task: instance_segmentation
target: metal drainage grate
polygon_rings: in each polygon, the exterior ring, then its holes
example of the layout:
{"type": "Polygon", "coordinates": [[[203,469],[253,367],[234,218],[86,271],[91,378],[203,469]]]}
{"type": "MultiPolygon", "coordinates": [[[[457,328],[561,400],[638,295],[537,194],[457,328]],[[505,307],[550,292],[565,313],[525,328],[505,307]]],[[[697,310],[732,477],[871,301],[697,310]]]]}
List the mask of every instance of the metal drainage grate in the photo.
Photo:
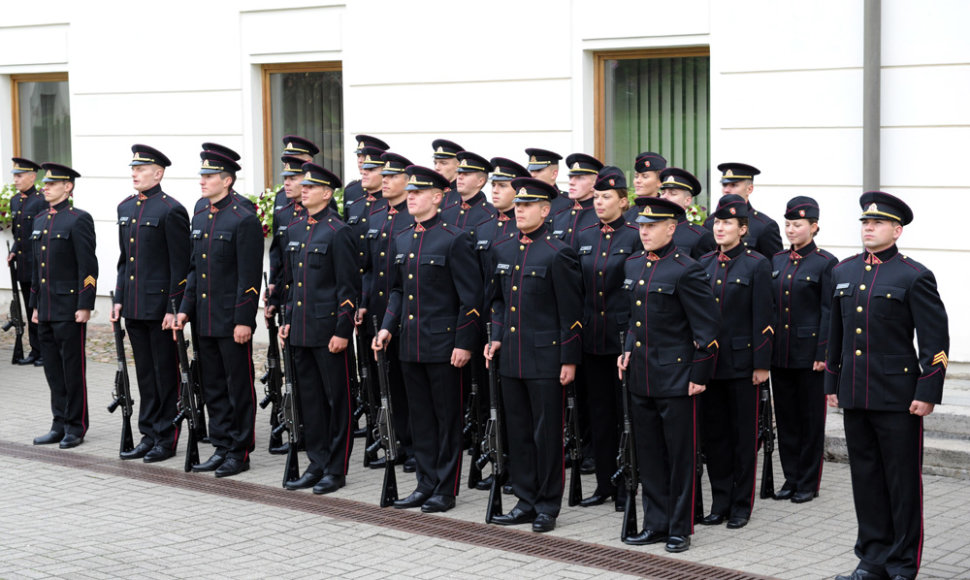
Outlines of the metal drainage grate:
{"type": "Polygon", "coordinates": [[[297,494],[269,486],[234,480],[218,480],[182,472],[76,453],[67,454],[63,452],[0,440],[0,455],[90,471],[106,475],[129,478],[154,484],[180,488],[343,520],[394,529],[413,534],[438,538],[545,559],[659,580],[755,580],[767,577],[619,548],[437,516],[385,508],[347,499],[297,494]]]}

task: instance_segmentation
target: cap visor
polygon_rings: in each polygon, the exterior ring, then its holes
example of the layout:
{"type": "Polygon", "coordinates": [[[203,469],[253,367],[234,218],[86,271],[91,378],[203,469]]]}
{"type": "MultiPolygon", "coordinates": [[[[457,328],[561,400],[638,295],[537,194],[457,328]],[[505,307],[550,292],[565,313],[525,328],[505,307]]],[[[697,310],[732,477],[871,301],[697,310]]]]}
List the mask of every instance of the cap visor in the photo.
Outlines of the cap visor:
{"type": "Polygon", "coordinates": [[[206,168],[208,169],[201,169],[199,173],[201,175],[205,175],[217,173],[219,173],[223,170],[215,169],[210,169],[206,168]]]}
{"type": "Polygon", "coordinates": [[[654,223],[666,220],[672,218],[662,217],[664,218],[659,218],[644,216],[638,216],[635,221],[637,223],[654,223]]]}

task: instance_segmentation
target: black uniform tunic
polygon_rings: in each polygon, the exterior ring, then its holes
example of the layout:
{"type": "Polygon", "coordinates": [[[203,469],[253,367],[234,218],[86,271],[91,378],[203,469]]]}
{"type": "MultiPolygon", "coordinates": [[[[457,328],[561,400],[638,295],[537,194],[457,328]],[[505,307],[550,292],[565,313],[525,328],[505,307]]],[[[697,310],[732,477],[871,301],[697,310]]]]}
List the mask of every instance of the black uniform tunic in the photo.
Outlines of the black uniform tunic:
{"type": "Polygon", "coordinates": [[[31,350],[28,356],[40,357],[40,347],[37,324],[32,321],[33,309],[30,305],[31,284],[34,265],[32,244],[30,238],[33,227],[34,218],[40,212],[47,209],[48,205],[42,193],[32,186],[27,191],[14,194],[10,200],[10,210],[12,218],[12,227],[14,241],[10,251],[15,254],[14,262],[17,269],[17,279],[25,308],[29,345],[31,350]]]}

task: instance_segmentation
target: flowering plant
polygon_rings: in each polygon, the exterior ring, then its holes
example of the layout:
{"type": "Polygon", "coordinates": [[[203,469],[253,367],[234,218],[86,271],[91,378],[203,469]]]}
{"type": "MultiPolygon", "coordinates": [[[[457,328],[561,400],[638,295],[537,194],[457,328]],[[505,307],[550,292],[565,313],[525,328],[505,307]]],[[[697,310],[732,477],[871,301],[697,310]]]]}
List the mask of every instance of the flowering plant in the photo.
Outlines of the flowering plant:
{"type": "Polygon", "coordinates": [[[255,204],[257,217],[260,220],[264,239],[272,234],[273,218],[274,216],[276,192],[281,186],[277,185],[266,189],[258,196],[251,194],[246,194],[246,197],[255,204]]]}
{"type": "Polygon", "coordinates": [[[686,208],[686,217],[687,221],[694,225],[703,225],[707,217],[707,208],[699,204],[694,204],[686,208]]]}
{"type": "Polygon", "coordinates": [[[10,202],[13,195],[17,193],[16,188],[11,184],[5,184],[0,190],[0,231],[4,230],[11,226],[13,219],[12,213],[10,207],[10,202]]]}

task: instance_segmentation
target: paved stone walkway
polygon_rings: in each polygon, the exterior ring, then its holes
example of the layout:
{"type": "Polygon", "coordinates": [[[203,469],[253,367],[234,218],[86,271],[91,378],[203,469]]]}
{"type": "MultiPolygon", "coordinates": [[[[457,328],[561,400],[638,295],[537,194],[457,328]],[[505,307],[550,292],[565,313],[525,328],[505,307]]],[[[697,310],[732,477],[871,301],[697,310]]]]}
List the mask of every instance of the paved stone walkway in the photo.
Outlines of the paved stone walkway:
{"type": "MultiPolygon", "coordinates": [[[[119,477],[0,455],[0,578],[107,578],[114,577],[187,578],[337,577],[344,578],[570,578],[623,577],[609,572],[383,528],[119,477]]],[[[856,562],[852,550],[856,531],[847,465],[827,463],[820,498],[805,505],[758,499],[750,525],[739,531],[698,526],[689,551],[675,558],[786,579],[825,579],[852,569],[856,562]]],[[[920,578],[970,578],[970,488],[964,480],[928,475],[924,477],[926,537],[920,578]]],[[[41,368],[9,366],[10,340],[0,339],[0,440],[26,444],[49,427],[48,391],[41,368]]],[[[87,374],[91,427],[83,445],[62,454],[82,453],[108,459],[117,458],[120,416],[107,414],[115,365],[90,360],[87,374]]],[[[614,547],[625,547],[618,539],[620,516],[609,506],[584,509],[564,507],[554,535],[614,547]]],[[[257,448],[250,471],[233,478],[279,489],[284,457],[267,455],[268,415],[260,409],[257,419],[257,448]]],[[[381,472],[361,468],[361,440],[357,440],[347,486],[333,496],[373,504],[378,502],[381,472]]],[[[487,493],[463,489],[455,509],[437,517],[482,522],[487,493]]],[[[413,475],[397,472],[402,496],[413,490],[413,475]]],[[[182,470],[182,448],[176,458],[150,468],[182,470]]],[[[661,545],[628,549],[666,556],[661,545]]],[[[584,490],[589,494],[595,485],[592,476],[584,476],[584,490]]],[[[212,450],[203,444],[203,460],[212,450]]],[[[776,455],[775,479],[781,474],[776,455]]],[[[513,503],[505,496],[507,510],[513,503]]]]}

